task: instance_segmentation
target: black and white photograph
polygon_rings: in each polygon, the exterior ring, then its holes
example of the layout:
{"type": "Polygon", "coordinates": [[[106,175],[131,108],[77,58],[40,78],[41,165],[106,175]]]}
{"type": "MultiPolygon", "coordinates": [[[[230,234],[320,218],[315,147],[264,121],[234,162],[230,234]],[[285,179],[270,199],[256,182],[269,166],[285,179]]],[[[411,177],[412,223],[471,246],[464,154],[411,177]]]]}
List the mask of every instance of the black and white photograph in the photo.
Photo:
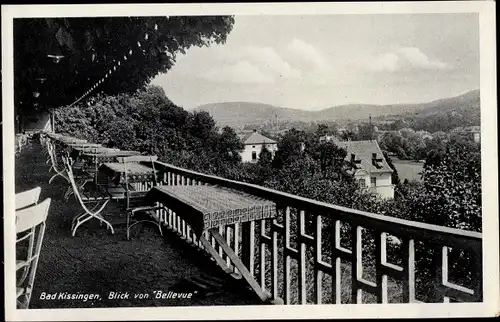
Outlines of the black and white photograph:
{"type": "Polygon", "coordinates": [[[190,317],[194,319],[295,317],[324,318],[355,317],[494,316],[499,309],[496,65],[494,3],[489,1],[408,3],[172,4],[25,6],[2,6],[2,49],[5,300],[8,321],[148,319],[190,317]]]}

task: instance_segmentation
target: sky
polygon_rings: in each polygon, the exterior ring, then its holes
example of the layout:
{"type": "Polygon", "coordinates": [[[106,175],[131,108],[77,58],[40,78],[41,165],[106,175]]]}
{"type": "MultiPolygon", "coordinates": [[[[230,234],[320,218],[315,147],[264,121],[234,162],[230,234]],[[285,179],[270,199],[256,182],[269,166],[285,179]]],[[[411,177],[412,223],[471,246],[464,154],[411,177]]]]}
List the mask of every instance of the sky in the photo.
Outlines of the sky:
{"type": "Polygon", "coordinates": [[[235,16],[235,24],[225,44],[201,48],[195,47],[188,49],[185,55],[178,56],[176,65],[167,73],[159,75],[151,82],[163,87],[168,97],[176,104],[188,109],[204,104],[231,101],[243,101],[263,103],[284,107],[307,110],[318,110],[338,105],[355,103],[378,104],[416,103],[454,96],[479,88],[479,22],[477,14],[454,13],[450,14],[401,14],[276,16],[269,15],[247,16],[235,16]]]}

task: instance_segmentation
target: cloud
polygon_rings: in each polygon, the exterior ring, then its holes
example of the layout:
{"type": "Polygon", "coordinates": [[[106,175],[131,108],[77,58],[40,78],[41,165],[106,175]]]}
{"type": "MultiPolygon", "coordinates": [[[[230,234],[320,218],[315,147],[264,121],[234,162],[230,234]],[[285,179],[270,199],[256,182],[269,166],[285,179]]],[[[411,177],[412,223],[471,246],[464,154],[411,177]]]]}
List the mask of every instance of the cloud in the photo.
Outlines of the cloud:
{"type": "Polygon", "coordinates": [[[199,49],[196,48],[189,53],[191,62],[184,67],[182,72],[208,80],[220,82],[243,83],[271,83],[278,79],[287,80],[300,79],[302,75],[301,71],[292,67],[286,60],[271,47],[267,46],[259,46],[247,45],[235,47],[214,47],[209,50],[205,48],[199,49]],[[193,66],[199,61],[205,61],[207,65],[211,66],[209,71],[200,74],[199,70],[203,66],[193,66]]]}
{"type": "Polygon", "coordinates": [[[419,49],[415,47],[405,47],[399,49],[398,52],[402,57],[406,59],[408,63],[414,67],[424,69],[444,69],[448,67],[446,63],[438,61],[431,61],[428,56],[419,49]]]}
{"type": "Polygon", "coordinates": [[[237,55],[241,56],[259,66],[261,70],[271,73],[279,77],[283,77],[289,79],[297,79],[301,77],[301,73],[299,70],[295,69],[276,52],[273,48],[269,47],[243,46],[237,55]]]}
{"type": "Polygon", "coordinates": [[[377,71],[395,71],[398,69],[399,57],[397,54],[393,53],[386,53],[382,55],[381,55],[374,60],[370,63],[369,64],[369,68],[374,70],[377,71]]]}
{"type": "Polygon", "coordinates": [[[369,69],[375,71],[388,71],[392,72],[404,70],[440,70],[449,69],[451,66],[447,63],[436,60],[432,60],[418,48],[414,47],[403,47],[391,52],[385,53],[374,58],[371,58],[367,60],[366,64],[369,69]]]}
{"type": "Polygon", "coordinates": [[[244,60],[236,63],[223,66],[215,67],[199,75],[204,79],[215,82],[244,83],[264,83],[266,84],[274,82],[274,78],[268,74],[264,73],[257,67],[248,61],[244,60]]]}
{"type": "Polygon", "coordinates": [[[311,66],[318,69],[327,67],[327,63],[325,59],[321,53],[313,46],[302,40],[295,37],[287,46],[287,51],[294,56],[295,59],[299,60],[299,62],[307,62],[311,66]]]}

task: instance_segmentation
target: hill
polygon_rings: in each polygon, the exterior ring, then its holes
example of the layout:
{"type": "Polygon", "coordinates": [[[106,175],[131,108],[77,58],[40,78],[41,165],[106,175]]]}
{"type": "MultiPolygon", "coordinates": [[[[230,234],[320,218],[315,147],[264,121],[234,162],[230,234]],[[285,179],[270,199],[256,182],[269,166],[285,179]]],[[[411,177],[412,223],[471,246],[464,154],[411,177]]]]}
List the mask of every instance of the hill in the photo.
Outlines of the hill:
{"type": "Polygon", "coordinates": [[[277,116],[280,121],[302,121],[307,122],[318,121],[360,120],[367,119],[370,114],[373,118],[382,120],[392,116],[396,118],[403,116],[406,117],[424,117],[451,112],[455,110],[458,112],[472,109],[479,114],[479,101],[480,93],[478,89],[455,97],[441,99],[426,103],[408,104],[379,105],[367,104],[355,104],[336,106],[318,111],[307,111],[274,106],[267,104],[248,102],[227,102],[207,104],[199,106],[194,110],[201,110],[208,111],[220,126],[228,125],[235,127],[242,127],[247,124],[249,125],[253,124],[260,125],[270,121],[277,116]]]}

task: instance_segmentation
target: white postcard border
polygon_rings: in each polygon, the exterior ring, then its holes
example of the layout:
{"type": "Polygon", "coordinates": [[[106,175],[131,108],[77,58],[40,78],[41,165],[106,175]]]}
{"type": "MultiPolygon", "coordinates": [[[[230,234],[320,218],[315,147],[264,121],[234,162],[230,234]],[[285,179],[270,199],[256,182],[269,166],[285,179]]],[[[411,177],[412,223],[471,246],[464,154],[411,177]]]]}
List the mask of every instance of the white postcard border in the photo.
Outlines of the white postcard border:
{"type": "Polygon", "coordinates": [[[171,4],[81,5],[16,5],[2,6],[2,55],[3,129],[4,226],[5,294],[6,321],[18,321],[107,320],[174,320],[239,319],[354,318],[397,317],[466,317],[498,315],[500,310],[499,295],[498,186],[498,167],[496,109],[496,40],[495,3],[491,1],[477,1],[445,2],[314,3],[220,4],[191,4],[175,5],[171,4]],[[14,246],[15,234],[13,213],[14,205],[14,134],[13,95],[13,17],[37,17],[128,16],[191,15],[262,15],[371,14],[422,13],[456,13],[460,12],[478,12],[480,20],[481,126],[483,197],[483,244],[484,302],[465,304],[387,304],[279,306],[196,307],[67,309],[42,309],[16,310],[14,297],[6,295],[15,293],[14,275],[15,251],[14,246]]]}

